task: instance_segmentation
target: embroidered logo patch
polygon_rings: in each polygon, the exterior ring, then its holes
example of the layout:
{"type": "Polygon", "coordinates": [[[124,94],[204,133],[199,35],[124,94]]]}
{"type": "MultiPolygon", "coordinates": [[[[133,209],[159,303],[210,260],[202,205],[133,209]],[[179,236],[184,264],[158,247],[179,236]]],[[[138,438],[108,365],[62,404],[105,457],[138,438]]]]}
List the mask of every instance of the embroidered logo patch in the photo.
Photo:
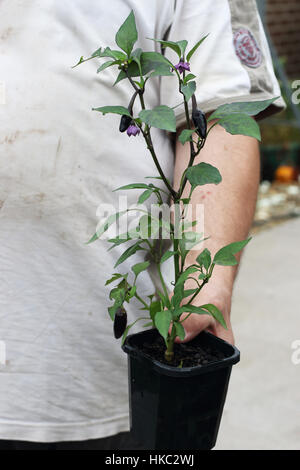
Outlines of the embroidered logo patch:
{"type": "Polygon", "coordinates": [[[244,28],[240,28],[239,30],[235,32],[234,37],[234,45],[236,53],[239,58],[241,62],[249,67],[256,68],[260,66],[262,61],[262,56],[261,51],[258,45],[256,40],[249,30],[244,28]]]}

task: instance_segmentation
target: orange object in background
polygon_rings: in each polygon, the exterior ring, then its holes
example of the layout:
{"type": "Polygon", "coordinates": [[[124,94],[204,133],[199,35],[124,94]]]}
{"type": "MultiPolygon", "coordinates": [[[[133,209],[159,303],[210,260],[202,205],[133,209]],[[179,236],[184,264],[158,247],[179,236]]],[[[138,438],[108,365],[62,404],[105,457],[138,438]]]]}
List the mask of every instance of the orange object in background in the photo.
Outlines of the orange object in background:
{"type": "Polygon", "coordinates": [[[275,174],[275,181],[285,183],[294,182],[292,181],[297,181],[299,174],[299,170],[295,167],[291,165],[281,165],[276,169],[275,174]]]}

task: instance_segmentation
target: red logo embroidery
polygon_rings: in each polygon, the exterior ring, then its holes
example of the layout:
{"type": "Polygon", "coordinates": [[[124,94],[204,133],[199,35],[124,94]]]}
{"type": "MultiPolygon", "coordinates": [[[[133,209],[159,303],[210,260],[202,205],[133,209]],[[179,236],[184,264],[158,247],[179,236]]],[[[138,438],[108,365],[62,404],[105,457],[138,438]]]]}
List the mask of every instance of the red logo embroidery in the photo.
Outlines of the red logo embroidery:
{"type": "Polygon", "coordinates": [[[236,53],[239,58],[241,62],[249,67],[256,68],[260,66],[262,61],[262,56],[261,51],[258,45],[256,40],[249,30],[244,28],[240,28],[239,30],[235,32],[234,37],[234,45],[236,53]]]}

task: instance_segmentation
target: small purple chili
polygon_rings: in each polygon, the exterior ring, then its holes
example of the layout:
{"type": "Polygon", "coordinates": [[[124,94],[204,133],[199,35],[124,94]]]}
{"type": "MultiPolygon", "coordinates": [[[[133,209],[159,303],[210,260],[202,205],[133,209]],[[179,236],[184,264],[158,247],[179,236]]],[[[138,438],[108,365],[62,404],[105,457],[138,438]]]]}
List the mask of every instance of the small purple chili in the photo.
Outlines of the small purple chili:
{"type": "Polygon", "coordinates": [[[176,66],[175,64],[175,68],[180,72],[178,73],[183,73],[185,71],[190,71],[190,64],[187,62],[182,61],[184,60],[180,60],[180,61],[176,66]]]}
{"type": "Polygon", "coordinates": [[[127,314],[126,310],[122,307],[121,307],[119,308],[118,308],[115,314],[114,323],[113,330],[114,328],[114,335],[116,339],[118,339],[122,336],[125,331],[127,324],[127,314]]]}
{"type": "Polygon", "coordinates": [[[131,124],[128,128],[127,130],[127,134],[129,137],[132,136],[136,136],[140,134],[140,129],[135,124],[131,124]]]}
{"type": "Polygon", "coordinates": [[[122,115],[120,122],[119,131],[121,132],[125,132],[131,124],[132,120],[130,116],[124,115],[122,115]]]}

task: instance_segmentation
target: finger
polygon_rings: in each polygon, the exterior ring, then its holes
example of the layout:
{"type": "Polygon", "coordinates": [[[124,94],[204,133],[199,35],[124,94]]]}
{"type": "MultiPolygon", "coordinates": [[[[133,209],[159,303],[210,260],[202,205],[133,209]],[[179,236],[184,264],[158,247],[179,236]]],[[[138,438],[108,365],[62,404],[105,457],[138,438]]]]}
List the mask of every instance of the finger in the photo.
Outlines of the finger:
{"type": "Polygon", "coordinates": [[[215,327],[215,320],[209,315],[203,315],[191,314],[187,319],[183,321],[182,325],[185,331],[185,338],[181,341],[179,337],[176,337],[175,342],[178,343],[185,343],[190,341],[198,335],[202,331],[211,328],[215,327]]]}

